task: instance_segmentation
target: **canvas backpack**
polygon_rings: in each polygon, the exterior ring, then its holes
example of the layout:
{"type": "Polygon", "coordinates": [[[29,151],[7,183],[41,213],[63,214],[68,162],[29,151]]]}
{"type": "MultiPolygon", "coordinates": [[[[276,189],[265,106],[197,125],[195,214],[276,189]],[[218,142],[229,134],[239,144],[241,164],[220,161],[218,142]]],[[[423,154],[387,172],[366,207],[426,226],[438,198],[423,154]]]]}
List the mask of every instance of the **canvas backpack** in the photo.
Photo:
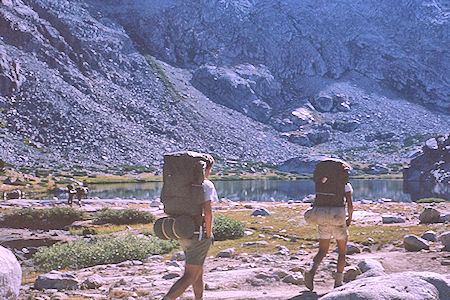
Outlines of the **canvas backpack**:
{"type": "Polygon", "coordinates": [[[345,206],[344,198],[345,192],[345,186],[348,182],[349,178],[349,171],[350,167],[346,164],[339,160],[328,159],[320,162],[316,166],[313,176],[313,179],[315,183],[316,195],[313,206],[320,206],[341,207],[345,206]]]}
{"type": "Polygon", "coordinates": [[[202,184],[204,180],[206,164],[204,160],[205,158],[203,154],[190,151],[184,152],[177,152],[164,155],[163,176],[163,186],[161,194],[161,200],[164,205],[164,212],[173,217],[182,216],[191,216],[197,226],[201,226],[203,222],[202,213],[202,208],[204,201],[205,193],[202,184]]]}

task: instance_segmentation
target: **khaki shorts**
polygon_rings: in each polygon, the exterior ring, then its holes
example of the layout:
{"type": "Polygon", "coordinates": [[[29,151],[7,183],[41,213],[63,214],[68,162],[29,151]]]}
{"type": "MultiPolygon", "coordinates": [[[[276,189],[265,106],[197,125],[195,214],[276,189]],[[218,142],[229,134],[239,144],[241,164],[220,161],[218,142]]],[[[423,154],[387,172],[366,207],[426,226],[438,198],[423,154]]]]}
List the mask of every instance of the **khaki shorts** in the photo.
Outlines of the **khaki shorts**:
{"type": "Polygon", "coordinates": [[[203,265],[208,251],[210,247],[212,242],[211,238],[205,238],[201,240],[195,239],[180,239],[179,242],[184,251],[186,264],[197,265],[203,265]]]}
{"type": "Polygon", "coordinates": [[[346,225],[337,226],[331,225],[318,225],[318,229],[319,239],[330,239],[333,237],[337,240],[347,240],[349,235],[346,225]]]}

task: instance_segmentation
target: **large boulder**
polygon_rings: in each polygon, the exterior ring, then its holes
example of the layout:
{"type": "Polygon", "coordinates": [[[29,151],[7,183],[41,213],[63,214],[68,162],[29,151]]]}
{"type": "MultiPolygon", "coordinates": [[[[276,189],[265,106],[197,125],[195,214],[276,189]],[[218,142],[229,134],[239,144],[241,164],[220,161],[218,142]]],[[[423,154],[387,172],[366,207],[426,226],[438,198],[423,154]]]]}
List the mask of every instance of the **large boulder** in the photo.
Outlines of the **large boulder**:
{"type": "Polygon", "coordinates": [[[21,284],[22,276],[22,271],[19,262],[11,251],[1,246],[0,247],[0,299],[6,299],[4,300],[14,299],[18,296],[21,284]]]}
{"type": "Polygon", "coordinates": [[[360,122],[356,120],[335,120],[332,124],[333,129],[348,133],[353,131],[359,126],[360,122]]]}
{"type": "Polygon", "coordinates": [[[250,64],[245,64],[229,68],[219,67],[208,65],[200,67],[194,72],[192,80],[193,85],[206,94],[211,100],[236,110],[258,121],[266,121],[270,118],[272,111],[270,103],[275,103],[280,96],[281,90],[281,85],[276,81],[267,68],[262,65],[256,67],[250,64]]]}
{"type": "Polygon", "coordinates": [[[444,246],[444,250],[449,251],[450,251],[450,231],[446,231],[448,232],[445,232],[439,236],[439,240],[441,241],[444,246]]]}
{"type": "Polygon", "coordinates": [[[427,207],[429,208],[425,208],[424,210],[419,216],[420,223],[425,224],[437,223],[440,222],[440,212],[437,210],[433,208],[427,207]]]}
{"type": "Polygon", "coordinates": [[[413,251],[413,252],[422,250],[423,249],[429,249],[429,242],[415,235],[410,234],[412,235],[406,235],[404,238],[403,242],[404,246],[407,251],[413,251]]]}
{"type": "Polygon", "coordinates": [[[377,300],[400,299],[405,300],[434,299],[447,299],[450,292],[450,280],[440,274],[429,272],[403,272],[386,275],[359,279],[358,279],[336,289],[319,299],[324,300],[344,300],[348,299],[357,300],[377,300]]]}
{"type": "Polygon", "coordinates": [[[422,154],[411,160],[410,165],[403,170],[403,176],[405,188],[405,191],[415,196],[413,200],[432,196],[444,198],[449,193],[450,173],[450,161],[448,153],[450,148],[450,143],[449,134],[427,140],[422,148],[422,154]],[[425,186],[426,190],[418,190],[418,186],[425,186]]]}

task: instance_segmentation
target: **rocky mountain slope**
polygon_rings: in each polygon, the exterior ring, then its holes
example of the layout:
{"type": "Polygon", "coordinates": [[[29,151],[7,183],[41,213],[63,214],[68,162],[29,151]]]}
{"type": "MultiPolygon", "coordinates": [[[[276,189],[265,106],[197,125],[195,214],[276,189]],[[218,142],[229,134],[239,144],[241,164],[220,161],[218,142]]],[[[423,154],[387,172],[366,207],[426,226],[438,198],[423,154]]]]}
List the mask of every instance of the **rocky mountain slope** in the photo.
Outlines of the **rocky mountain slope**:
{"type": "Polygon", "coordinates": [[[0,155],[6,162],[18,165],[50,165],[54,167],[74,164],[95,167],[119,165],[159,165],[163,152],[187,149],[210,152],[219,157],[278,163],[301,154],[332,154],[359,161],[404,162],[429,134],[440,134],[449,132],[449,86],[446,74],[449,68],[448,37],[448,5],[441,1],[372,1],[361,3],[350,1],[227,1],[171,1],[23,0],[0,0],[0,155]]]}

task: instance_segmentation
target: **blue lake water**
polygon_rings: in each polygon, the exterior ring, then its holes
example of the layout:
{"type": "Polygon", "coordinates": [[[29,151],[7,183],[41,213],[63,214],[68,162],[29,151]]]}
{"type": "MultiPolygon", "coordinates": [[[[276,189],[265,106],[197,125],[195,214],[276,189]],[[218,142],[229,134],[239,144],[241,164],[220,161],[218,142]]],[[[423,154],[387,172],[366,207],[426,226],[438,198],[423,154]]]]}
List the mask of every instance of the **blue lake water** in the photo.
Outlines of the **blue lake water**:
{"type": "MultiPolygon", "coordinates": [[[[314,184],[312,180],[296,180],[292,181],[280,180],[243,180],[239,181],[214,181],[219,197],[229,199],[233,201],[272,201],[272,199],[276,201],[301,200],[306,196],[314,193],[314,184]]],[[[382,198],[389,198],[397,202],[409,202],[413,200],[417,200],[420,196],[413,194],[404,193],[403,180],[360,180],[356,179],[350,181],[354,189],[354,198],[356,202],[363,199],[374,200],[382,198]]],[[[140,199],[138,200],[159,198],[162,187],[161,181],[152,183],[124,184],[110,184],[90,185],[89,197],[109,198],[140,199]]],[[[431,193],[428,195],[426,190],[421,192],[420,197],[436,197],[436,195],[431,193]]],[[[448,198],[448,195],[442,198],[448,198]]]]}

